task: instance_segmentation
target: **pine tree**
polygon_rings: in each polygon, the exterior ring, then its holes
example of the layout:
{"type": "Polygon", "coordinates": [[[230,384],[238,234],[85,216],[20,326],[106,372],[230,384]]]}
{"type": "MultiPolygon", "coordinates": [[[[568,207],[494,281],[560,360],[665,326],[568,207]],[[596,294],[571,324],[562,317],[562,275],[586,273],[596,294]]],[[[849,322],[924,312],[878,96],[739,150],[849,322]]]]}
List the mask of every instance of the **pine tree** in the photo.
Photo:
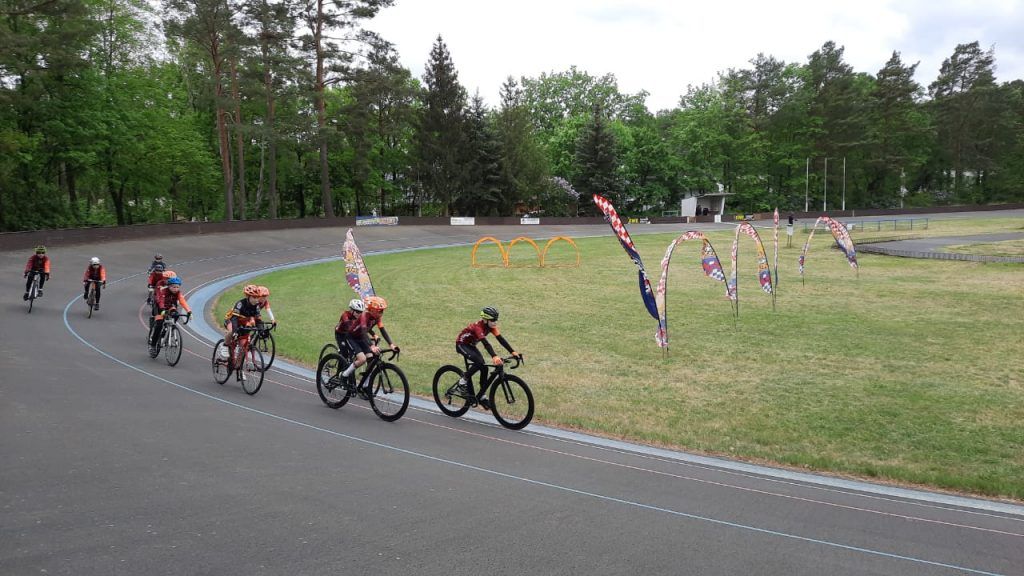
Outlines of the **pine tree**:
{"type": "Polygon", "coordinates": [[[539,205],[541,196],[549,189],[547,168],[544,155],[533,132],[531,120],[523,102],[523,93],[510,75],[502,86],[500,91],[501,105],[497,115],[496,125],[500,144],[500,177],[499,186],[501,198],[501,210],[503,214],[512,214],[517,205],[524,202],[528,204],[527,209],[534,209],[539,205]]]}
{"type": "Polygon", "coordinates": [[[458,75],[448,50],[441,36],[438,36],[432,48],[424,75],[426,88],[419,128],[419,160],[421,181],[428,199],[438,204],[443,216],[451,215],[454,201],[461,196],[465,187],[466,171],[464,149],[466,140],[465,129],[466,90],[459,84],[458,75]]]}
{"type": "Polygon", "coordinates": [[[488,111],[478,92],[473,98],[466,115],[466,136],[467,182],[462,195],[457,202],[460,212],[469,215],[503,215],[501,208],[501,145],[491,124],[488,111]]]}
{"type": "Polygon", "coordinates": [[[594,215],[598,213],[593,203],[588,201],[595,192],[607,198],[614,204],[621,204],[622,183],[618,173],[619,165],[614,135],[609,130],[608,122],[599,106],[595,105],[592,109],[590,120],[577,143],[575,155],[578,171],[573,183],[581,198],[580,215],[594,215]]]}

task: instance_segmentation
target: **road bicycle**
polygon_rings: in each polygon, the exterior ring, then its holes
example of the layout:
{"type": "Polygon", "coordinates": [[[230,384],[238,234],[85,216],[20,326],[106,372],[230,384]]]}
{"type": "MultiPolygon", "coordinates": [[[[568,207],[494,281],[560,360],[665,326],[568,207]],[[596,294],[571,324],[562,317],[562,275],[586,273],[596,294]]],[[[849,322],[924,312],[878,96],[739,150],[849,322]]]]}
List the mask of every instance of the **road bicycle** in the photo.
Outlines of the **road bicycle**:
{"type": "Polygon", "coordinates": [[[32,312],[34,300],[40,296],[39,277],[44,272],[29,271],[32,276],[27,298],[28,304],[28,313],[32,312]]]}
{"type": "Polygon", "coordinates": [[[265,362],[264,371],[269,370],[273,363],[276,356],[276,343],[272,331],[276,328],[276,324],[257,323],[258,330],[254,333],[252,341],[252,346],[260,350],[263,356],[265,362]]]}
{"type": "Polygon", "coordinates": [[[214,378],[217,383],[223,385],[234,372],[244,391],[250,395],[256,394],[261,388],[265,374],[265,370],[263,354],[258,348],[251,345],[253,333],[259,331],[260,327],[252,326],[241,326],[236,335],[233,349],[230,355],[220,353],[226,346],[223,339],[218,340],[214,347],[211,361],[214,378]]]}
{"type": "Polygon", "coordinates": [[[398,420],[404,414],[408,407],[410,395],[407,378],[399,367],[389,361],[398,358],[399,352],[393,349],[384,349],[377,355],[372,356],[362,368],[363,372],[358,375],[358,385],[356,373],[346,377],[341,373],[350,363],[351,355],[347,349],[324,354],[318,363],[316,374],[317,391],[324,404],[333,409],[337,409],[346,404],[351,397],[357,394],[368,400],[374,412],[383,420],[390,422],[398,420]]]}
{"type": "MultiPolygon", "coordinates": [[[[183,347],[182,343],[183,341],[181,331],[177,324],[181,316],[175,308],[164,312],[163,330],[162,334],[156,345],[156,353],[151,357],[156,358],[163,349],[165,356],[165,360],[169,366],[174,366],[179,362],[183,347]]],[[[157,324],[153,321],[150,327],[150,332],[146,342],[152,342],[152,332],[157,324]]],[[[183,325],[190,321],[191,315],[185,315],[185,319],[183,325]]]]}
{"type": "Polygon", "coordinates": [[[92,318],[93,312],[97,309],[98,301],[98,288],[97,284],[101,281],[95,280],[88,280],[89,285],[87,293],[86,302],[89,308],[88,314],[88,318],[92,318]]]}
{"type": "Polygon", "coordinates": [[[514,357],[503,358],[503,364],[499,365],[488,364],[484,366],[490,368],[488,378],[477,394],[471,394],[472,382],[468,382],[464,390],[459,389],[458,382],[469,368],[469,360],[464,357],[465,369],[452,365],[445,365],[438,369],[434,376],[432,389],[435,402],[442,412],[449,416],[458,417],[464,414],[473,406],[480,406],[490,410],[495,418],[502,426],[514,430],[522,429],[529,424],[533,417],[535,406],[532,391],[524,381],[518,377],[507,373],[506,368],[517,369],[523,361],[522,356],[514,357]]]}

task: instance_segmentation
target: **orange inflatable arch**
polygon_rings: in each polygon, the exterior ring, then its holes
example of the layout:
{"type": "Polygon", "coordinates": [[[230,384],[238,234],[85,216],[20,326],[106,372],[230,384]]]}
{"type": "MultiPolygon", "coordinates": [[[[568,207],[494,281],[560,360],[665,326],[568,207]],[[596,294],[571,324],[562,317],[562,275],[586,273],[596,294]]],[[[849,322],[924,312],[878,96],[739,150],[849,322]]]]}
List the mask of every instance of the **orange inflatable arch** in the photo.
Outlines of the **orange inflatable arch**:
{"type": "Polygon", "coordinates": [[[541,267],[580,267],[580,251],[578,247],[572,239],[565,236],[557,236],[550,239],[545,246],[540,257],[541,267]],[[559,264],[551,265],[546,262],[546,257],[550,248],[555,242],[561,240],[567,242],[575,248],[576,256],[575,264],[559,264]]]}
{"type": "Polygon", "coordinates": [[[471,255],[471,263],[473,267],[495,267],[499,266],[508,267],[508,255],[500,240],[489,236],[487,237],[482,237],[474,244],[471,255]],[[501,264],[478,264],[476,257],[477,251],[481,244],[488,241],[492,242],[497,245],[501,258],[501,264]]]}

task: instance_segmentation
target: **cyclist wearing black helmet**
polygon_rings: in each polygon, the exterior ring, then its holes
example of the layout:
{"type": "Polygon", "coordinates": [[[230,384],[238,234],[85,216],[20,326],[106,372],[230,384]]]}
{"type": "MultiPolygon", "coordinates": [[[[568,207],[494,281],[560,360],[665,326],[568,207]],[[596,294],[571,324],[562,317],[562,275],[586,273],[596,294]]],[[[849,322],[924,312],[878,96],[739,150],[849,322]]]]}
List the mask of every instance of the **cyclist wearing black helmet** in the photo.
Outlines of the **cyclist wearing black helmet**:
{"type": "Polygon", "coordinates": [[[24,270],[24,277],[27,278],[25,293],[23,299],[27,300],[32,282],[34,276],[38,275],[39,279],[39,288],[37,294],[40,298],[43,294],[42,288],[46,280],[50,279],[50,260],[46,253],[46,247],[41,245],[36,248],[34,253],[28,260],[24,270]]]}
{"type": "MultiPolygon", "coordinates": [[[[515,358],[520,356],[500,333],[497,324],[499,313],[495,307],[487,306],[482,309],[480,314],[481,320],[472,323],[461,331],[456,340],[456,351],[469,360],[469,367],[466,373],[459,381],[453,392],[467,395],[472,393],[472,377],[477,371],[481,372],[481,386],[486,383],[487,373],[484,359],[476,345],[481,342],[491,357],[493,364],[501,366],[502,361],[486,338],[488,334],[493,334],[502,346],[510,352],[515,358]]],[[[480,404],[485,407],[489,404],[483,399],[480,404]]]]}

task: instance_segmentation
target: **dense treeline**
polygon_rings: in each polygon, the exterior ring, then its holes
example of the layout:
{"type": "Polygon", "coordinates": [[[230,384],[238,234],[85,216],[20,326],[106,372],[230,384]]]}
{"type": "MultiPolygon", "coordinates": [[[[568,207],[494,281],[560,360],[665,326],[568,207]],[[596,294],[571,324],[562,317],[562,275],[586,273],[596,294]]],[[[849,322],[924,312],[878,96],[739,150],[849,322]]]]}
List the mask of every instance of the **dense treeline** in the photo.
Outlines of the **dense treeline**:
{"type": "Polygon", "coordinates": [[[843,60],[843,48],[829,41],[802,63],[788,63],[760,53],[744,69],[723,71],[715,83],[689,87],[676,108],[652,114],[645,106],[646,93],[622,94],[613,75],[595,76],[577,69],[506,80],[494,109],[460,85],[457,68],[442,38],[438,36],[421,79],[402,67],[392,45],[370,31],[373,16],[395,0],[163,0],[157,9],[146,0],[0,0],[0,230],[191,219],[256,219],[330,214],[505,215],[527,212],[556,215],[593,214],[589,193],[605,193],[626,213],[651,215],[678,208],[683,193],[727,192],[735,210],[803,209],[806,193],[817,209],[827,188],[833,210],[844,188],[847,208],[1024,201],[1024,81],[995,82],[995,53],[976,42],[958,45],[927,88],[914,82],[916,64],[903,62],[898,52],[876,73],[856,72],[843,60]]]}

